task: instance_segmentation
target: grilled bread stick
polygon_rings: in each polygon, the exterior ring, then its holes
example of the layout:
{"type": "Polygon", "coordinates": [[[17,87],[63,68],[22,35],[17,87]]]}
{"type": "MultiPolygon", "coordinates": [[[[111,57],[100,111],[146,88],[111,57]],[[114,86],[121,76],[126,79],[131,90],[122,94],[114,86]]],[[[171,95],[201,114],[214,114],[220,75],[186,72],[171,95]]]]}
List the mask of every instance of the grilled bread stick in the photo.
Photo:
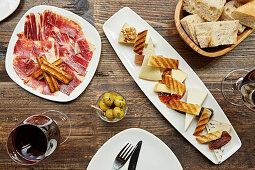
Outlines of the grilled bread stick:
{"type": "Polygon", "coordinates": [[[179,100],[171,100],[170,100],[168,105],[167,103],[167,106],[173,109],[180,111],[185,112],[198,116],[200,112],[202,107],[196,104],[187,103],[179,100]]]}
{"type": "Polygon", "coordinates": [[[205,108],[202,112],[201,116],[198,122],[195,130],[193,134],[195,136],[200,136],[205,128],[207,123],[208,123],[209,120],[211,116],[212,112],[208,109],[205,108]]]}
{"type": "Polygon", "coordinates": [[[150,66],[163,68],[178,69],[179,61],[177,59],[173,59],[160,56],[150,56],[150,58],[148,62],[149,67],[150,66]]]}
{"type": "Polygon", "coordinates": [[[202,143],[206,143],[219,139],[221,137],[222,133],[222,131],[214,131],[214,132],[206,134],[207,135],[204,135],[196,137],[196,139],[198,142],[204,144],[202,143]]]}

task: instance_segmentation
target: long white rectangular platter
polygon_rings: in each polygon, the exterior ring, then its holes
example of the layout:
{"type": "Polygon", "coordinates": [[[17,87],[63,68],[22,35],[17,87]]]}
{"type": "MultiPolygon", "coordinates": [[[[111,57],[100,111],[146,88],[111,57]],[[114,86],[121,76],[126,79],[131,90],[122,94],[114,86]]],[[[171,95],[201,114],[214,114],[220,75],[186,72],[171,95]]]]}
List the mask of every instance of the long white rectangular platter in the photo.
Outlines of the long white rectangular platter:
{"type": "MultiPolygon", "coordinates": [[[[128,7],[124,7],[107,20],[103,25],[103,29],[109,41],[120,59],[130,74],[141,89],[151,102],[168,121],[197,149],[210,160],[217,165],[218,163],[213,151],[209,150],[208,145],[198,143],[193,135],[196,126],[197,120],[193,121],[193,122],[187,131],[185,133],[184,127],[185,119],[185,115],[177,112],[169,108],[163,103],[158,99],[158,94],[153,91],[154,87],[157,82],[149,81],[144,80],[139,78],[141,66],[136,65],[134,62],[135,53],[133,52],[132,48],[118,43],[118,37],[121,29],[124,23],[127,23],[136,28],[138,32],[143,30],[148,29],[148,36],[150,36],[155,44],[155,53],[162,56],[177,59],[179,60],[179,68],[185,72],[189,74],[185,82],[186,86],[186,89],[193,88],[203,89],[209,93],[203,105],[205,107],[212,108],[214,111],[214,115],[212,119],[231,124],[220,106],[209,91],[204,84],[192,69],[185,61],[165,39],[145,21],[138,15],[128,7]]],[[[231,140],[225,147],[222,158],[222,162],[228,158],[238,150],[241,146],[241,142],[237,134],[234,129],[231,125],[231,130],[230,134],[232,138],[231,140]]],[[[182,100],[186,101],[187,96],[185,95],[182,100]]]]}

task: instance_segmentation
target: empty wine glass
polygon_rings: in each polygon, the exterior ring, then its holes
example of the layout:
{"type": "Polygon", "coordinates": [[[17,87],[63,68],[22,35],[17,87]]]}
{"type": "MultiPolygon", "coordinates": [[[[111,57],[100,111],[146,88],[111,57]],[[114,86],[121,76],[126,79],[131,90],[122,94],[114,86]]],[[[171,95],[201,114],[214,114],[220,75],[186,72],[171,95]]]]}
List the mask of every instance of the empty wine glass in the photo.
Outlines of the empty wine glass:
{"type": "Polygon", "coordinates": [[[16,162],[22,165],[33,165],[38,163],[45,159],[49,156],[58,148],[60,144],[62,144],[67,140],[70,135],[71,131],[71,126],[69,118],[63,113],[59,111],[55,110],[49,110],[37,115],[33,115],[19,122],[13,129],[10,133],[7,139],[7,150],[10,157],[16,162]]]}
{"type": "Polygon", "coordinates": [[[238,106],[242,106],[244,105],[253,111],[255,111],[255,70],[241,69],[237,69],[232,71],[224,77],[221,86],[222,84],[222,93],[225,99],[232,104],[238,106]]]}

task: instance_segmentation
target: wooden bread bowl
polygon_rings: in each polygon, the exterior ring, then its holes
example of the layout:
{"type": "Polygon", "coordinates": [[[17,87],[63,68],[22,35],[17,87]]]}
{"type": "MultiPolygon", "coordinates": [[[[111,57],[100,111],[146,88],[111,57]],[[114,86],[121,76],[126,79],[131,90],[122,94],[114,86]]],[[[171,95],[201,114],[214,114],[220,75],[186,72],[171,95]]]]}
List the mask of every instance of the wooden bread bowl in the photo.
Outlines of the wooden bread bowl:
{"type": "Polygon", "coordinates": [[[249,28],[247,27],[244,32],[237,37],[237,41],[236,43],[232,45],[228,45],[216,47],[206,48],[201,48],[196,44],[193,41],[187,34],[183,28],[180,21],[184,17],[188,14],[186,11],[183,11],[183,0],[179,0],[179,1],[177,4],[175,11],[175,24],[178,32],[181,37],[186,43],[188,45],[195,51],[200,54],[204,56],[211,57],[216,57],[221,56],[232,50],[234,48],[248,36],[255,30],[251,28],[249,28]]]}

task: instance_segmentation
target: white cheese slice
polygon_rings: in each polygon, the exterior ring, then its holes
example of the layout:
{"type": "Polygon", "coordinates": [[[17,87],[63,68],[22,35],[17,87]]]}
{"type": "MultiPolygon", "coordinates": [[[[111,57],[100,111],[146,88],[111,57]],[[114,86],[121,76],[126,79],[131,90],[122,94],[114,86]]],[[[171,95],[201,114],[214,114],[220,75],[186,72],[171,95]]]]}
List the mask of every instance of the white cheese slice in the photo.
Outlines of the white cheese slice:
{"type": "MultiPolygon", "coordinates": [[[[229,133],[231,128],[232,127],[228,124],[220,122],[213,120],[211,120],[207,123],[206,128],[209,134],[210,133],[218,130],[223,131],[227,131],[229,133]]],[[[222,148],[216,149],[215,148],[214,152],[218,162],[219,163],[221,162],[223,153],[224,151],[224,146],[220,147],[222,148]]]]}
{"type": "MultiPolygon", "coordinates": [[[[195,104],[202,105],[204,101],[207,96],[207,92],[204,90],[194,88],[190,88],[187,93],[187,102],[190,103],[195,104]]],[[[186,113],[185,122],[185,130],[186,132],[192,122],[196,116],[188,113],[186,113]]]]}
{"type": "Polygon", "coordinates": [[[150,37],[148,44],[148,47],[146,49],[145,55],[142,65],[141,70],[139,76],[139,78],[149,80],[155,81],[160,80],[162,79],[161,75],[160,68],[149,66],[148,65],[148,61],[150,56],[155,55],[155,53],[153,43],[150,37]]]}
{"type": "Polygon", "coordinates": [[[182,82],[187,78],[188,74],[180,70],[174,69],[172,69],[171,72],[171,76],[180,82],[182,82]]]}
{"type": "Polygon", "coordinates": [[[166,86],[165,84],[157,83],[154,88],[154,92],[160,92],[165,93],[178,94],[176,92],[166,86]]]}

